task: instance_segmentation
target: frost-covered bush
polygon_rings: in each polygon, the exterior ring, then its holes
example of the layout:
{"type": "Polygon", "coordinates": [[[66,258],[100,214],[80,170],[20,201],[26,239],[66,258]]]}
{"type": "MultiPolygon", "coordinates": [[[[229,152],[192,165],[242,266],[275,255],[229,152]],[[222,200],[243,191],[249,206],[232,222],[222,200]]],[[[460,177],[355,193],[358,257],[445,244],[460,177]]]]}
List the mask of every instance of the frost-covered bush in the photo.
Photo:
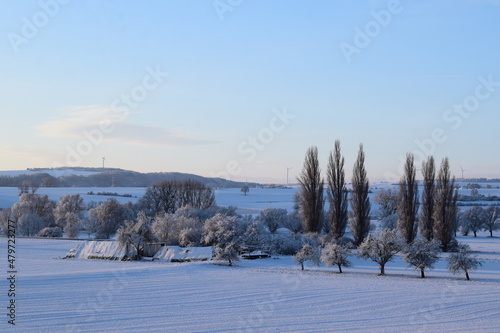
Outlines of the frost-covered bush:
{"type": "Polygon", "coordinates": [[[467,244],[458,244],[458,253],[452,253],[448,258],[447,268],[455,275],[460,273],[462,270],[465,274],[467,280],[471,280],[470,279],[468,272],[476,269],[482,265],[482,261],[478,260],[477,256],[472,256],[471,247],[467,244]]]}
{"type": "Polygon", "coordinates": [[[304,262],[309,261],[314,265],[319,266],[320,262],[321,252],[319,247],[315,247],[310,245],[310,244],[305,243],[302,247],[296,254],[294,258],[294,260],[300,264],[301,265],[301,269],[304,270],[304,262]]]}
{"type": "Polygon", "coordinates": [[[272,254],[289,255],[295,255],[299,251],[302,246],[302,241],[300,235],[275,234],[271,239],[270,244],[272,254]]]}
{"type": "Polygon", "coordinates": [[[62,237],[62,232],[61,228],[57,227],[47,227],[43,229],[37,234],[41,237],[62,237]]]}
{"type": "Polygon", "coordinates": [[[250,223],[246,224],[244,233],[242,239],[244,244],[248,246],[257,248],[261,248],[269,244],[270,238],[270,234],[266,229],[263,223],[259,220],[250,223]]]}
{"type": "Polygon", "coordinates": [[[424,269],[432,269],[435,263],[439,260],[439,256],[440,248],[437,242],[428,241],[424,239],[415,239],[412,243],[407,245],[404,250],[405,252],[403,257],[404,261],[411,265],[416,269],[420,270],[421,274],[421,278],[425,278],[424,269]]]}
{"type": "Polygon", "coordinates": [[[339,273],[342,273],[342,266],[347,267],[351,267],[352,263],[347,259],[351,255],[351,251],[348,246],[342,245],[334,242],[327,245],[323,251],[321,257],[321,261],[325,262],[327,266],[332,266],[336,265],[339,269],[339,273]]]}

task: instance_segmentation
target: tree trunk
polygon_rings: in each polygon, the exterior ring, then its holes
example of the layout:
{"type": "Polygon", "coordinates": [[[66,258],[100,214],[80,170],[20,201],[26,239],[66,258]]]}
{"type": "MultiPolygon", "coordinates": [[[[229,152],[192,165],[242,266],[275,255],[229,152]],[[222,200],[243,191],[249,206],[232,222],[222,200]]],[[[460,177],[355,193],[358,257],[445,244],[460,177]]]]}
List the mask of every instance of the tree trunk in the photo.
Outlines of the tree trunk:
{"type": "Polygon", "coordinates": [[[421,278],[425,278],[424,269],[421,269],[421,278]]]}
{"type": "Polygon", "coordinates": [[[476,235],[477,231],[473,230],[474,237],[477,237],[477,233],[476,235]]]}
{"type": "Polygon", "coordinates": [[[301,263],[301,270],[304,270],[304,265],[305,264],[301,263]]]}
{"type": "Polygon", "coordinates": [[[466,280],[470,280],[470,278],[467,270],[465,270],[466,278],[466,280]]]}
{"type": "Polygon", "coordinates": [[[340,264],[338,265],[339,271],[339,273],[342,273],[342,269],[340,264]]]}
{"type": "Polygon", "coordinates": [[[385,264],[380,264],[380,274],[378,275],[383,275],[381,276],[385,275],[385,264]]]}

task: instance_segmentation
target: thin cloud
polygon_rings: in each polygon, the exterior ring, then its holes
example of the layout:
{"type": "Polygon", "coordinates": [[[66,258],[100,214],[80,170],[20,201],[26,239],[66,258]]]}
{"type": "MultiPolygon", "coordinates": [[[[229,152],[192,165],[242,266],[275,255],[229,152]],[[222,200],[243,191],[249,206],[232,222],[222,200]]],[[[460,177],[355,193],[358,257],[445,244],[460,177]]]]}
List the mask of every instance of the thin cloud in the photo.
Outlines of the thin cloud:
{"type": "Polygon", "coordinates": [[[191,134],[179,130],[155,126],[150,126],[128,123],[126,111],[115,111],[105,107],[97,106],[90,106],[86,107],[75,107],[64,110],[61,118],[50,120],[37,127],[39,136],[55,138],[72,138],[83,139],[87,138],[85,133],[92,133],[99,140],[106,142],[116,142],[125,144],[138,145],[176,146],[195,145],[199,145],[213,143],[213,141],[198,138],[191,134]],[[102,126],[112,129],[110,131],[101,130],[102,126]]]}

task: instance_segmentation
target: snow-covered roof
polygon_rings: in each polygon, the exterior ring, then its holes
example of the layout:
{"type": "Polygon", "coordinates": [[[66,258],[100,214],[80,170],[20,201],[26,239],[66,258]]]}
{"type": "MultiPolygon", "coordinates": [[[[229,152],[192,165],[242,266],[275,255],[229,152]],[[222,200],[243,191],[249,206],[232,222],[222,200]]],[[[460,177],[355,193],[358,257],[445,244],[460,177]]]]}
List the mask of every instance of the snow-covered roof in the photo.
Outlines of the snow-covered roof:
{"type": "Polygon", "coordinates": [[[137,255],[136,249],[129,245],[128,248],[122,247],[115,241],[85,241],[78,247],[70,251],[67,256],[68,258],[85,259],[95,259],[118,260],[125,260],[133,257],[137,255]]]}
{"type": "Polygon", "coordinates": [[[160,250],[154,255],[154,260],[162,260],[175,262],[190,261],[198,261],[211,260],[213,253],[213,247],[184,247],[186,248],[175,246],[162,246],[160,250]]]}

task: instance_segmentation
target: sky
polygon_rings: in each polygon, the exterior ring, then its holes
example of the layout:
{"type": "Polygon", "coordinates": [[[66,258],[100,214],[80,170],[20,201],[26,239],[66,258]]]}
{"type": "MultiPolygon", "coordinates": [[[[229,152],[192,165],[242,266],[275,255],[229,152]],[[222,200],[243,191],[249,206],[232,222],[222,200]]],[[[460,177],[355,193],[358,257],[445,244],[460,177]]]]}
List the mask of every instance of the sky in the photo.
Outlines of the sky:
{"type": "Polygon", "coordinates": [[[101,167],[113,167],[142,172],[183,172],[243,181],[286,183],[288,168],[289,182],[295,182],[302,168],[306,151],[311,145],[318,148],[322,171],[325,176],[328,156],[336,140],[340,140],[345,162],[346,177],[350,179],[360,143],[364,148],[366,170],[371,181],[398,181],[406,153],[413,153],[418,167],[430,154],[439,162],[448,156],[454,176],[500,178],[500,155],[496,145],[500,138],[500,0],[379,0],[307,1],[303,0],[95,1],[69,0],[9,1],[0,3],[0,110],[2,117],[0,136],[0,170],[69,166],[101,167]]]}

